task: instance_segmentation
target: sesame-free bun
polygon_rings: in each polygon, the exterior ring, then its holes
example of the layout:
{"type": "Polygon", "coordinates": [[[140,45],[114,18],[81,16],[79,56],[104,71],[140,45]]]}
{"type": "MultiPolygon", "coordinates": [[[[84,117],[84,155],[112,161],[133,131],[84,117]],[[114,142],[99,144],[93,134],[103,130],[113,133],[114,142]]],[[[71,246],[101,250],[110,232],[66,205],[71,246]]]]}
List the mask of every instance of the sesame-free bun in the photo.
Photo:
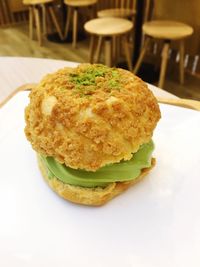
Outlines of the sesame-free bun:
{"type": "Polygon", "coordinates": [[[87,205],[92,206],[99,206],[104,204],[130,187],[140,181],[143,177],[149,173],[149,172],[155,165],[156,160],[152,157],[151,163],[151,167],[142,169],[141,174],[136,178],[130,181],[124,182],[114,182],[110,184],[104,188],[99,187],[93,188],[87,188],[76,186],[71,185],[64,183],[55,177],[56,176],[49,178],[48,175],[47,170],[40,156],[38,156],[38,162],[41,173],[48,185],[59,195],[66,200],[79,204],[87,205]]]}
{"type": "Polygon", "coordinates": [[[150,141],[155,127],[160,117],[160,111],[156,100],[152,93],[144,82],[130,72],[122,69],[111,68],[101,65],[82,64],[75,68],[64,68],[52,74],[47,75],[30,93],[30,102],[25,112],[26,125],[25,132],[28,139],[31,143],[33,148],[39,153],[48,156],[54,157],[58,162],[75,169],[83,169],[89,171],[95,171],[105,165],[131,159],[133,153],[137,151],[141,145],[150,141]]]}

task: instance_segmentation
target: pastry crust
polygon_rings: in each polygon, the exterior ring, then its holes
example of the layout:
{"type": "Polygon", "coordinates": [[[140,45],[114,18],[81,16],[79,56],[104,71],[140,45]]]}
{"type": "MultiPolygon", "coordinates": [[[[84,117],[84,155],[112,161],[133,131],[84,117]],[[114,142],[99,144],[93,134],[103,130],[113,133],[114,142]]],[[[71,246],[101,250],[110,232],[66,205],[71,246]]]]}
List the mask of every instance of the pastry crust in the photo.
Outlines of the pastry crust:
{"type": "Polygon", "coordinates": [[[150,168],[144,168],[141,173],[139,177],[131,181],[123,182],[115,182],[110,184],[104,188],[96,187],[98,188],[87,188],[66,184],[61,181],[55,177],[49,179],[48,175],[47,170],[42,161],[40,156],[38,156],[38,162],[40,170],[45,180],[50,187],[59,195],[63,198],[70,201],[75,203],[80,204],[91,206],[99,206],[104,204],[127,189],[131,186],[135,184],[139,181],[154,167],[156,162],[155,158],[152,158],[151,164],[152,163],[150,168]]]}
{"type": "Polygon", "coordinates": [[[82,64],[75,68],[65,68],[47,76],[34,88],[30,94],[30,102],[25,112],[26,124],[25,133],[33,148],[39,153],[44,155],[53,157],[60,163],[75,169],[83,169],[89,171],[95,171],[104,166],[109,164],[131,159],[133,153],[137,152],[141,145],[149,142],[152,137],[153,131],[160,117],[160,112],[158,104],[152,93],[144,82],[130,72],[122,69],[111,68],[101,65],[82,64]]]}

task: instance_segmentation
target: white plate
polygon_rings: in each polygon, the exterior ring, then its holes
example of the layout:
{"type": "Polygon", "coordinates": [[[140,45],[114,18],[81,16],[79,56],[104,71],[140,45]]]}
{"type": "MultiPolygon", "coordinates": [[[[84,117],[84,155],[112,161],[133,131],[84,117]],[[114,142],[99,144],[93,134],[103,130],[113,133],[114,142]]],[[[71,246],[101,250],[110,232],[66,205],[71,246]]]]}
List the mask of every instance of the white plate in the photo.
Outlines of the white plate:
{"type": "Polygon", "coordinates": [[[0,242],[0,266],[31,267],[77,266],[128,267],[132,266],[137,267],[200,267],[200,112],[165,105],[161,106],[162,116],[154,135],[154,140],[156,144],[155,155],[157,159],[157,164],[154,170],[142,181],[104,206],[95,208],[76,205],[63,200],[50,189],[43,180],[37,166],[35,154],[30,145],[26,140],[23,131],[24,126],[23,109],[27,102],[27,93],[20,93],[0,111],[0,242]]]}

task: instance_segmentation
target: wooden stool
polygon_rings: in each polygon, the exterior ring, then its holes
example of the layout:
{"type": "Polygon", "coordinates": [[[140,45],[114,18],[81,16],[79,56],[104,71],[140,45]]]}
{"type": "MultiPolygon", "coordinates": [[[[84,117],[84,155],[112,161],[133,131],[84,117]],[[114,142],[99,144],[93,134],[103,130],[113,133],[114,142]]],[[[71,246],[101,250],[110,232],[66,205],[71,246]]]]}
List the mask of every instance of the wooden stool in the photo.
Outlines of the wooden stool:
{"type": "Polygon", "coordinates": [[[133,20],[135,16],[136,12],[136,0],[114,0],[114,3],[112,0],[112,8],[108,8],[100,10],[97,12],[97,16],[100,18],[111,17],[128,18],[132,19],[133,20]]]}
{"type": "Polygon", "coordinates": [[[116,59],[116,42],[117,38],[121,38],[123,43],[124,47],[125,54],[129,70],[132,70],[132,63],[129,48],[128,41],[128,36],[130,32],[133,28],[133,23],[127,19],[117,18],[98,18],[89,21],[85,23],[84,27],[87,32],[91,34],[90,45],[90,60],[89,58],[90,63],[94,63],[95,41],[95,36],[99,37],[98,38],[98,43],[96,51],[97,55],[97,62],[98,62],[100,54],[102,43],[105,39],[105,64],[110,67],[112,66],[113,58],[116,59]]]}
{"type": "Polygon", "coordinates": [[[73,16],[73,40],[72,44],[74,48],[76,48],[77,40],[77,36],[78,18],[78,8],[88,7],[89,8],[93,8],[92,12],[91,13],[91,18],[95,17],[94,16],[95,8],[97,1],[98,0],[64,0],[64,2],[67,6],[67,16],[65,29],[64,38],[67,38],[69,32],[70,22],[73,16]]]}
{"type": "Polygon", "coordinates": [[[158,86],[163,89],[163,84],[164,84],[167,65],[167,63],[169,55],[169,50],[171,41],[179,41],[180,43],[179,53],[180,55],[180,83],[184,83],[184,39],[189,36],[193,34],[193,28],[190,26],[186,24],[174,21],[166,21],[162,20],[164,21],[152,21],[144,23],[143,27],[143,31],[146,37],[145,42],[144,40],[144,45],[134,69],[134,73],[136,74],[137,73],[139,69],[148,47],[151,38],[159,39],[164,40],[164,44],[162,52],[162,58],[160,74],[158,86]]]}
{"type": "Polygon", "coordinates": [[[61,40],[63,40],[63,35],[54,10],[53,5],[53,0],[23,0],[23,4],[28,5],[29,5],[29,33],[30,39],[33,39],[33,23],[35,19],[37,37],[39,42],[40,47],[42,44],[42,37],[41,24],[41,20],[42,20],[43,34],[44,35],[46,35],[46,12],[49,11],[49,13],[52,19],[52,21],[58,33],[61,40]],[[42,9],[42,19],[40,17],[40,6],[42,9]]]}

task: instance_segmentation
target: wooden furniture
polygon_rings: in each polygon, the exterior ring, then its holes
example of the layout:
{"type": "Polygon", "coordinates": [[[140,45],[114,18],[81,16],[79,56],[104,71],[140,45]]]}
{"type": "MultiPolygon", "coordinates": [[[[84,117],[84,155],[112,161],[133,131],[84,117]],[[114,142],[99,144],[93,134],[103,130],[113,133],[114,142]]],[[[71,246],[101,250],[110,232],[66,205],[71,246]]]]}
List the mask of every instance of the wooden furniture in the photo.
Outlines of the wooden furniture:
{"type": "Polygon", "coordinates": [[[90,57],[89,61],[92,63],[94,62],[95,44],[95,36],[98,40],[96,51],[97,55],[97,63],[99,60],[100,52],[103,41],[105,41],[105,64],[109,66],[113,66],[113,63],[116,59],[116,48],[117,38],[120,38],[124,47],[125,55],[129,70],[133,69],[132,68],[132,64],[131,59],[128,42],[128,36],[133,28],[133,23],[127,19],[119,18],[99,18],[88,21],[84,26],[85,30],[91,35],[90,44],[90,57]]]}
{"type": "Polygon", "coordinates": [[[63,39],[63,35],[53,7],[53,0],[24,0],[23,2],[24,4],[29,6],[29,34],[31,39],[33,39],[33,29],[34,19],[35,21],[37,37],[40,46],[41,44],[42,46],[42,34],[46,36],[46,13],[49,12],[49,14],[56,29],[58,33],[60,38],[63,39]],[[40,8],[42,12],[42,17],[41,19],[40,12],[40,8]],[[42,22],[42,27],[43,29],[41,31],[41,20],[42,22]]]}
{"type": "Polygon", "coordinates": [[[0,26],[9,26],[11,25],[20,23],[28,20],[28,10],[27,6],[24,6],[21,0],[1,0],[0,3],[0,26]]]}
{"type": "Polygon", "coordinates": [[[129,18],[133,20],[136,13],[136,0],[115,0],[113,1],[109,1],[110,5],[108,8],[102,9],[97,12],[97,16],[100,18],[109,17],[116,17],[125,18],[129,18]]]}
{"type": "Polygon", "coordinates": [[[3,26],[11,24],[14,22],[14,18],[12,12],[10,11],[10,7],[7,1],[6,0],[2,0],[1,2],[0,0],[0,25],[3,26]]]}
{"type": "MultiPolygon", "coordinates": [[[[185,40],[185,71],[189,73],[190,75],[194,76],[198,79],[200,79],[200,33],[200,15],[199,17],[200,11],[200,0],[194,0],[190,1],[186,0],[177,0],[172,3],[168,0],[154,0],[154,19],[158,20],[162,19],[167,20],[173,20],[180,21],[189,25],[195,30],[191,37],[187,40],[185,40]]],[[[172,54],[170,51],[170,55],[169,61],[171,65],[175,65],[179,58],[177,55],[177,47],[176,43],[172,43],[170,49],[171,47],[172,54]]],[[[159,51],[157,48],[157,52],[154,57],[159,57],[159,51]]]]}
{"type": "Polygon", "coordinates": [[[159,39],[164,41],[162,52],[162,58],[160,74],[158,86],[162,88],[164,84],[167,65],[168,58],[169,54],[170,44],[173,41],[179,41],[180,71],[179,69],[180,75],[180,83],[184,83],[184,39],[189,36],[193,34],[193,28],[186,24],[179,22],[173,21],[157,20],[144,23],[143,28],[143,32],[146,38],[141,52],[137,62],[134,68],[135,75],[138,71],[144,58],[146,52],[150,42],[150,39],[154,38],[155,39],[159,39]]]}
{"type": "MultiPolygon", "coordinates": [[[[136,7],[137,1],[135,0],[113,0],[111,1],[99,1],[98,6],[98,8],[97,17],[102,18],[111,17],[115,17],[128,19],[134,22],[135,20],[136,11],[136,7]]],[[[122,45],[118,40],[115,45],[118,51],[116,57],[118,57],[118,59],[123,52],[122,45]]],[[[133,36],[130,36],[129,46],[131,47],[131,50],[133,50],[133,36]]],[[[131,56],[132,58],[132,54],[131,52],[131,56]]]]}
{"type": "MultiPolygon", "coordinates": [[[[198,55],[200,54],[200,31],[199,33],[200,25],[200,1],[198,0],[194,0],[190,1],[186,0],[177,0],[173,1],[173,5],[170,0],[154,0],[154,19],[159,20],[171,20],[180,21],[189,25],[194,29],[194,33],[193,34],[185,43],[185,48],[186,52],[190,57],[191,61],[193,56],[198,55]]],[[[176,50],[176,44],[172,45],[172,49],[176,50]]]]}
{"type": "Polygon", "coordinates": [[[79,8],[83,8],[85,7],[90,9],[90,18],[92,19],[94,16],[95,8],[97,1],[98,0],[64,0],[64,2],[67,6],[67,16],[65,30],[64,34],[64,38],[67,38],[69,33],[70,23],[72,19],[73,23],[72,29],[73,35],[73,39],[72,44],[74,48],[76,48],[77,42],[77,37],[78,19],[78,12],[79,8]]]}

